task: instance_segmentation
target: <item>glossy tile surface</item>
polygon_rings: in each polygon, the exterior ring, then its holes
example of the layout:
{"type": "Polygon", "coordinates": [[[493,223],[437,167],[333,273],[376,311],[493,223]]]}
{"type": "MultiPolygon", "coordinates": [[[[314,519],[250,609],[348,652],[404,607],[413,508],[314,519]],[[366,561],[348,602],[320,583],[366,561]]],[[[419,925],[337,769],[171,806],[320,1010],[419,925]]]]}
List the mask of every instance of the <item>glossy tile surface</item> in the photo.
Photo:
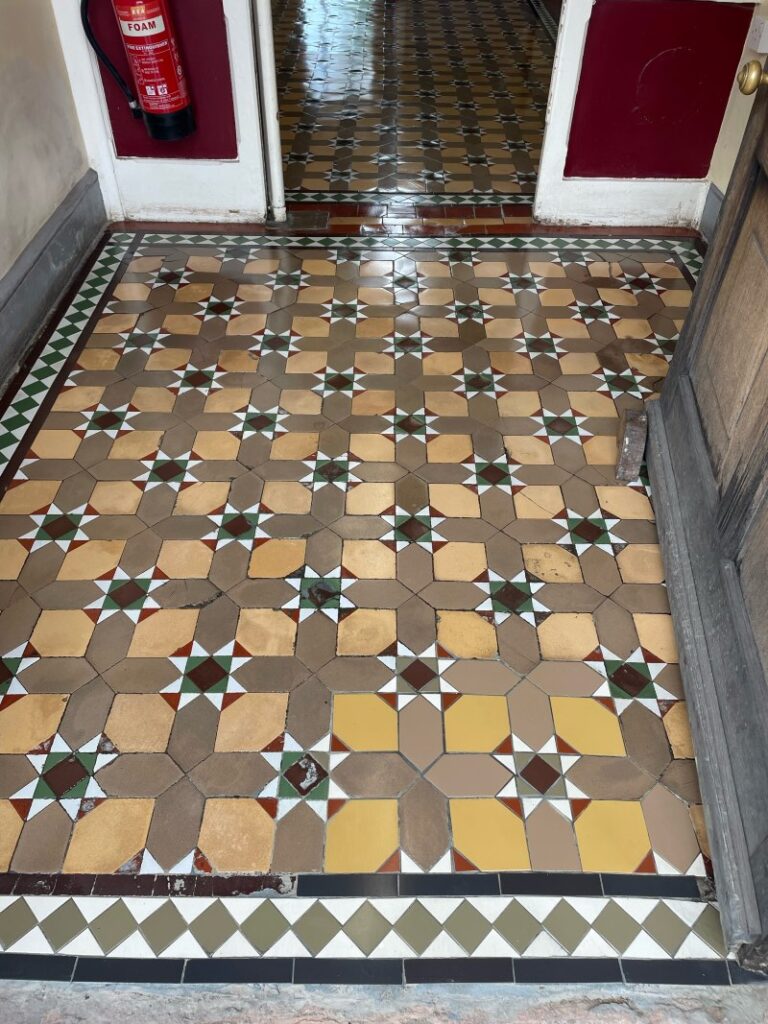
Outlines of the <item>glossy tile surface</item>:
{"type": "Polygon", "coordinates": [[[688,277],[662,244],[606,253],[543,239],[457,247],[453,239],[347,246],[333,240],[149,237],[131,253],[0,503],[0,539],[4,552],[0,742],[1,870],[49,874],[569,871],[704,875],[696,776],[649,495],[643,481],[621,487],[612,476],[618,416],[659,389],[690,294],[688,277]]]}
{"type": "Polygon", "coordinates": [[[530,195],[534,190],[554,48],[551,19],[542,5],[539,17],[527,1],[479,0],[473,4],[438,0],[383,2],[360,0],[277,0],[273,8],[287,189],[314,192],[395,192],[431,194],[485,192],[530,195]]]}

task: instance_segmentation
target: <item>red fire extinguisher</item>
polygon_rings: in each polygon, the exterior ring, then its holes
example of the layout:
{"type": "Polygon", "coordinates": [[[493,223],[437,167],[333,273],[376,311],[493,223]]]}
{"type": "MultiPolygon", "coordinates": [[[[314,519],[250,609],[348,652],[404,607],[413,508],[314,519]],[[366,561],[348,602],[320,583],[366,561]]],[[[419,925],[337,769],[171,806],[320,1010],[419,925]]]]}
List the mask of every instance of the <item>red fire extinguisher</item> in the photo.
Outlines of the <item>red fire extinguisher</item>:
{"type": "Polygon", "coordinates": [[[125,96],[135,117],[142,117],[148,132],[152,138],[165,141],[181,140],[195,130],[195,120],[167,0],[111,0],[136,89],[135,95],[96,40],[89,19],[90,0],[81,0],[81,18],[86,35],[97,56],[112,76],[125,96]]]}

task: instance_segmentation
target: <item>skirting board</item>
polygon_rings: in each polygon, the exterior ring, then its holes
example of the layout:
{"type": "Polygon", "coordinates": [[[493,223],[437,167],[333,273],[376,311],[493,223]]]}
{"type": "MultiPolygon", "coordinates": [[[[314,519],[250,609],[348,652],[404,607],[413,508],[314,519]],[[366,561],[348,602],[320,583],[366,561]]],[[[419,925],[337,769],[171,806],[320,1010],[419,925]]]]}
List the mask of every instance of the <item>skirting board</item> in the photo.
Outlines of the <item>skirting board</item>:
{"type": "Polygon", "coordinates": [[[707,243],[711,244],[713,239],[715,230],[719,219],[720,213],[724,199],[724,195],[714,184],[710,184],[705,201],[700,224],[700,230],[702,235],[707,243]]]}
{"type": "Polygon", "coordinates": [[[648,465],[671,606],[680,654],[680,664],[689,712],[724,933],[729,948],[748,960],[764,960],[759,948],[767,929],[765,879],[748,842],[767,814],[750,796],[763,774],[762,764],[768,744],[762,711],[749,696],[765,691],[765,678],[743,610],[743,601],[734,564],[723,558],[715,517],[716,491],[690,381],[683,376],[670,401],[649,402],[648,465]],[[752,754],[752,767],[744,768],[744,750],[733,754],[738,735],[752,754]]]}
{"type": "Polygon", "coordinates": [[[100,238],[107,220],[97,175],[91,168],[77,183],[24,250],[0,283],[0,395],[12,379],[75,277],[79,269],[100,238]]]}

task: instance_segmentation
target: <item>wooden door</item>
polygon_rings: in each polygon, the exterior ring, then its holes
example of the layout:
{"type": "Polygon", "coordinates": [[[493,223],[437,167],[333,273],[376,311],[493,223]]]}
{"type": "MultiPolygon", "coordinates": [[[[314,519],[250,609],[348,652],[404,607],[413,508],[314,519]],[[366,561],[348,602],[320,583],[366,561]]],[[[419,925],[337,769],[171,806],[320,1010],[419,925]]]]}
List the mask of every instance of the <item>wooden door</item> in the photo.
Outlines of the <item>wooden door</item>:
{"type": "Polygon", "coordinates": [[[717,885],[727,939],[751,965],[764,965],[768,948],[768,608],[768,88],[764,84],[757,98],[714,238],[660,403],[650,403],[649,465],[688,702],[717,885]]]}

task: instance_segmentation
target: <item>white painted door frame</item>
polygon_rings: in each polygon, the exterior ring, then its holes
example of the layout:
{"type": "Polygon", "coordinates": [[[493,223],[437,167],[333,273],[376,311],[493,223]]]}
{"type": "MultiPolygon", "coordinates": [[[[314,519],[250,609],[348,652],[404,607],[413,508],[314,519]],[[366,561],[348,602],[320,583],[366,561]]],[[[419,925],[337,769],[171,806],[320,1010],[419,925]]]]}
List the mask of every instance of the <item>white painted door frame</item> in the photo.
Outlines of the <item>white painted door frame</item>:
{"type": "MultiPolygon", "coordinates": [[[[264,64],[257,62],[255,25],[262,0],[223,0],[231,72],[238,150],[235,160],[184,160],[117,157],[97,62],[85,38],[80,21],[79,0],[55,0],[52,4],[84,141],[91,166],[98,172],[109,219],[257,222],[266,219],[268,202],[266,152],[270,153],[269,178],[278,216],[282,191],[282,167],[274,149],[274,127],[277,123],[276,90],[271,89],[264,112],[270,131],[263,130],[262,105],[257,70],[264,70],[264,64]],[[267,151],[267,134],[272,141],[267,151]]],[[[272,44],[271,23],[268,36],[261,35],[260,45],[272,44]]],[[[270,66],[274,82],[274,55],[270,66]]],[[[270,67],[267,54],[267,75],[270,67]]]]}
{"type": "Polygon", "coordinates": [[[564,224],[601,224],[611,226],[698,225],[707,193],[708,179],[660,179],[566,178],[564,172],[573,113],[593,0],[564,0],[561,16],[546,117],[546,125],[534,207],[534,217],[543,223],[564,224]]]}

